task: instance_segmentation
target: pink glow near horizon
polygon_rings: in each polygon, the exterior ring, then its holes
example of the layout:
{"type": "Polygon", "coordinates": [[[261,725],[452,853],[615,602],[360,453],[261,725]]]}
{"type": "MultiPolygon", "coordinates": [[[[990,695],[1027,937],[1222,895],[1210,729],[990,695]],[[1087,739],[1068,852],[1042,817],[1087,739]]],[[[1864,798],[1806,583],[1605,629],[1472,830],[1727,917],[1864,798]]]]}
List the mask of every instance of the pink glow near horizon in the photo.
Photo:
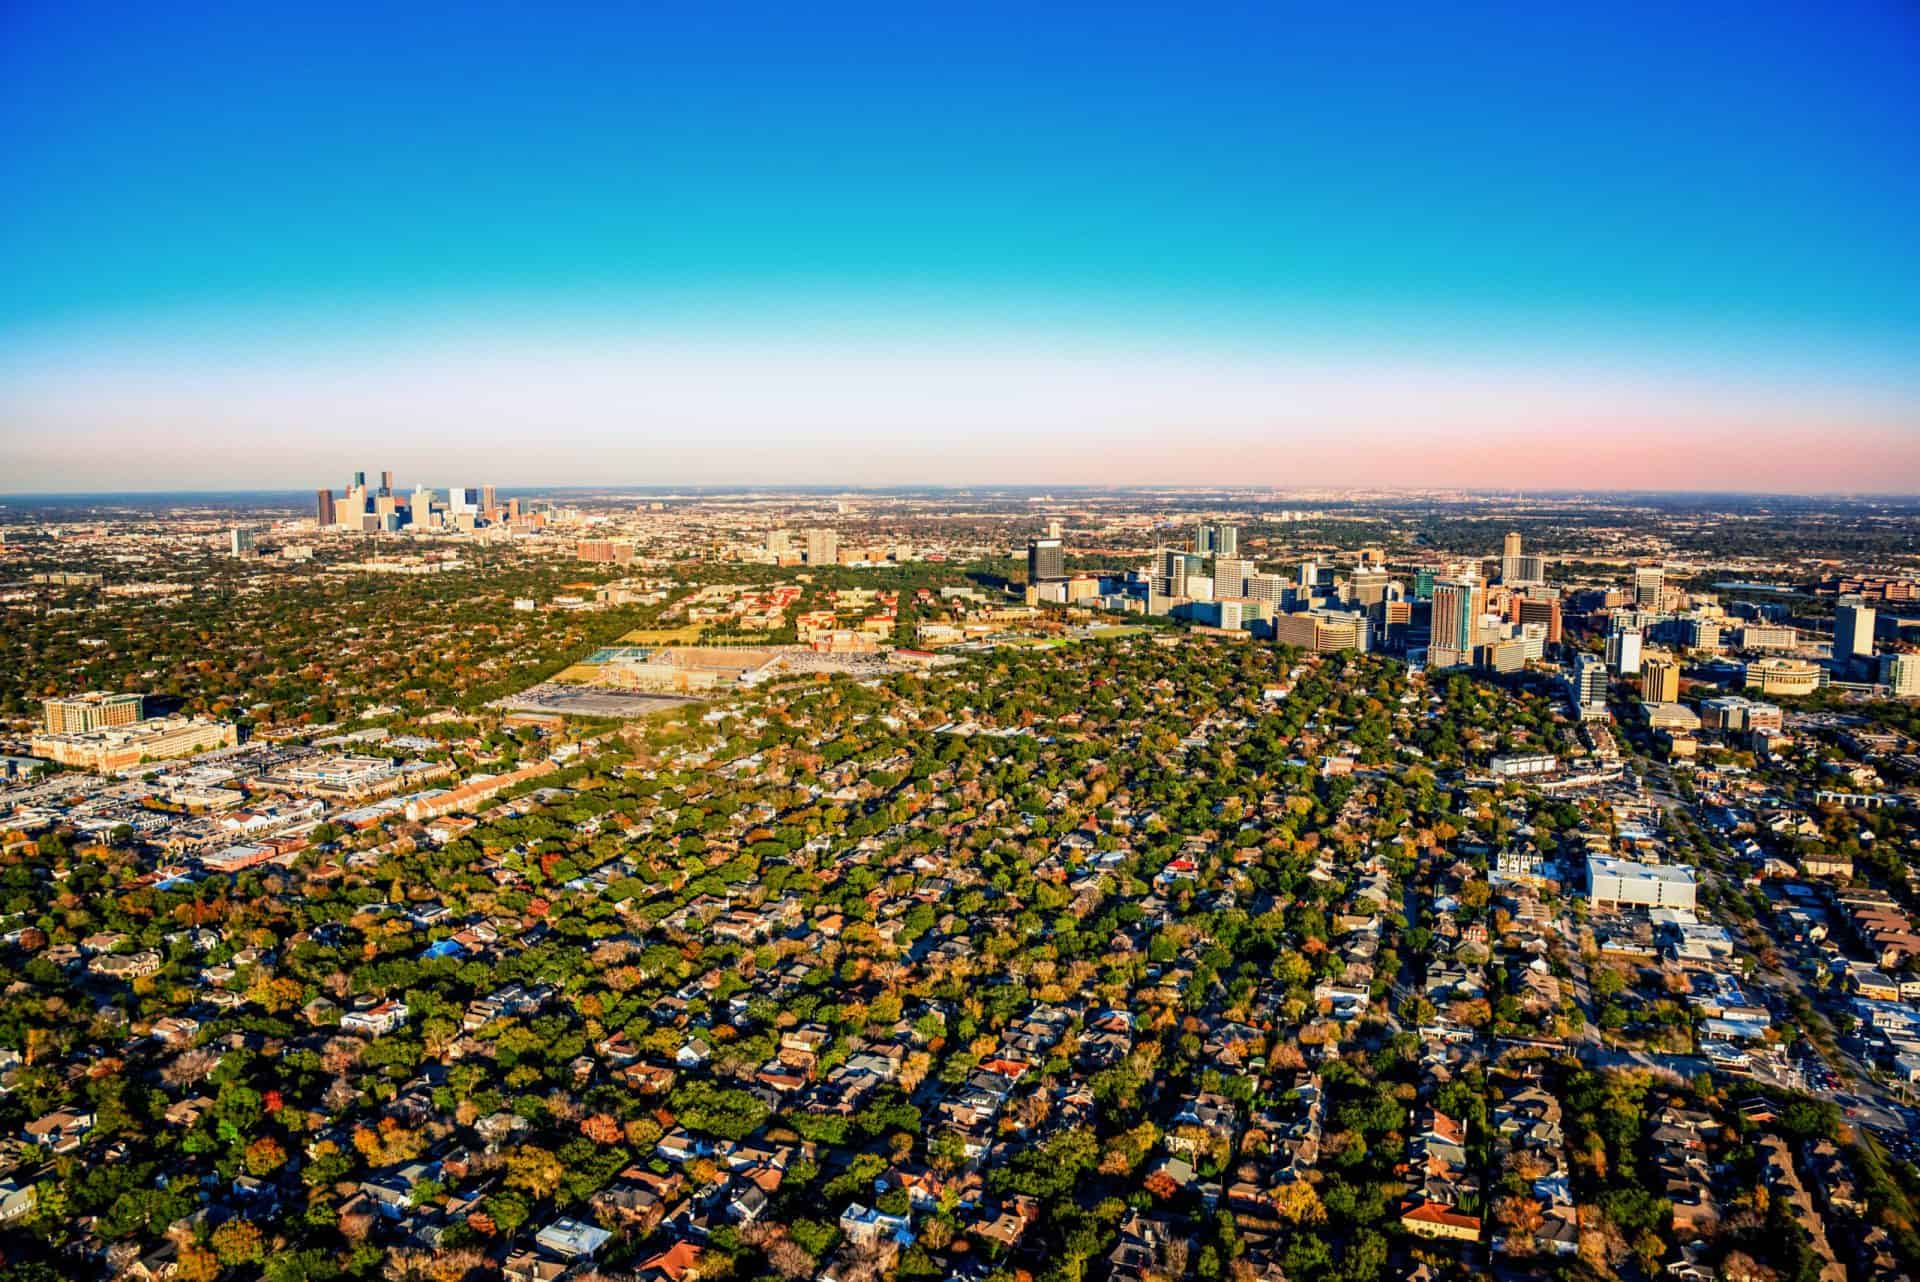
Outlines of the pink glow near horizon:
{"type": "Polygon", "coordinates": [[[439,486],[485,476],[525,484],[1228,484],[1920,492],[1920,414],[1904,396],[1876,389],[1550,367],[1542,361],[1481,365],[1369,354],[1222,358],[1153,351],[1073,349],[1036,342],[990,347],[609,340],[585,343],[501,341],[425,345],[335,358],[101,360],[26,367],[0,382],[0,490],[313,487],[354,466],[391,466],[405,478],[439,486]]]}

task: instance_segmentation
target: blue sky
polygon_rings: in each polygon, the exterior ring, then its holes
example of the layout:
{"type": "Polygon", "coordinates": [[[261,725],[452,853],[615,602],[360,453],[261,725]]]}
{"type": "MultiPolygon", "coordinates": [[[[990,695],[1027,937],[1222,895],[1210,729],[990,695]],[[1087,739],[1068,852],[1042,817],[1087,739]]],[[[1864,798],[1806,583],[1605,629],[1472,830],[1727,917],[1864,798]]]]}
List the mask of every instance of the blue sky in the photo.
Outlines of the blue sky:
{"type": "MultiPolygon", "coordinates": [[[[1766,430],[1920,436],[1920,13],[1909,4],[968,6],[516,5],[52,5],[21,0],[0,19],[0,375],[0,463],[51,489],[133,437],[194,433],[210,387],[251,375],[242,394],[266,442],[211,424],[228,480],[284,481],[309,444],[380,439],[405,420],[423,452],[452,447],[474,407],[407,379],[448,354],[605,350],[614,366],[688,340],[739,357],[736,381],[761,378],[798,334],[850,364],[967,357],[997,379],[996,351],[1100,347],[1108,360],[1307,362],[1317,373],[1392,380],[1437,365],[1495,391],[1503,370],[1546,381],[1541,422],[1570,431],[1596,396],[1629,381],[1636,424],[1672,389],[1677,423],[1725,424],[1751,412],[1748,381],[1790,383],[1800,418],[1762,396],[1766,430]],[[342,421],[295,397],[366,374],[371,351],[392,398],[342,421]],[[57,427],[67,453],[23,440],[57,427]]],[[[609,429],[666,437],[702,387],[682,380],[673,397],[573,399],[555,384],[544,482],[627,464],[603,451],[609,429]]],[[[1484,416],[1484,401],[1463,399],[1418,422],[1345,424],[1363,446],[1450,435],[1484,416]]],[[[1068,435],[1152,431],[1099,396],[1057,403],[1058,376],[1040,375],[1068,435]]],[[[779,470],[809,424],[743,401],[733,411],[779,470]]],[[[1256,399],[1219,420],[1254,444],[1295,429],[1256,399]]],[[[846,480],[933,479],[955,459],[932,442],[894,475],[846,480]]],[[[1920,450],[1877,472],[1881,487],[1920,488],[1920,450]]],[[[913,428],[918,399],[908,381],[875,419],[913,428]]]]}

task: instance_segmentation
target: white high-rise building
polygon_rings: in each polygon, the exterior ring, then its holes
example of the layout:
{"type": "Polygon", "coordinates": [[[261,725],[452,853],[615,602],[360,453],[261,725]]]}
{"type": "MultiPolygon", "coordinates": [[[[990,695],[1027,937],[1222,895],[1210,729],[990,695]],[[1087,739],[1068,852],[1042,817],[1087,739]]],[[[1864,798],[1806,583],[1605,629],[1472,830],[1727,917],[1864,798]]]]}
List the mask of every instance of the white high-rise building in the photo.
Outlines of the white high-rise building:
{"type": "Polygon", "coordinates": [[[1638,675],[1641,667],[1642,645],[1642,633],[1636,628],[1618,628],[1610,634],[1607,641],[1606,660],[1615,673],[1624,676],[1638,675]]]}
{"type": "Polygon", "coordinates": [[[1277,606],[1283,603],[1290,585],[1284,575],[1256,572],[1246,575],[1243,595],[1277,606]]]}
{"type": "Polygon", "coordinates": [[[1608,686],[1606,664],[1600,656],[1587,652],[1576,654],[1569,682],[1573,701],[1584,714],[1592,709],[1604,709],[1608,686]]]}
{"type": "Polygon", "coordinates": [[[1857,595],[1841,596],[1835,610],[1833,657],[1837,660],[1859,657],[1870,657],[1874,651],[1874,638],[1877,614],[1875,609],[1857,595]]]}
{"type": "Polygon", "coordinates": [[[1214,569],[1214,591],[1219,598],[1240,597],[1248,594],[1246,590],[1247,581],[1255,572],[1255,561],[1222,555],[1215,558],[1214,569]]]}

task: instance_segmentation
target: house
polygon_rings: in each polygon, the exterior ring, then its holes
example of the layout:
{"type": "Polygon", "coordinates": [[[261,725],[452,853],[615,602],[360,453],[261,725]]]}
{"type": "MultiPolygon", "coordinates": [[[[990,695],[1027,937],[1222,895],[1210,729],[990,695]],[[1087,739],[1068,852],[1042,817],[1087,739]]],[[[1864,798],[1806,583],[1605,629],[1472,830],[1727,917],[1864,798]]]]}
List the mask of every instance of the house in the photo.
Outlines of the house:
{"type": "Polygon", "coordinates": [[[340,1018],[340,1027],[344,1032],[363,1033],[375,1037],[390,1034],[405,1025],[410,1012],[403,1003],[390,999],[372,1006],[347,1012],[340,1018]]]}
{"type": "Polygon", "coordinates": [[[1450,1166],[1461,1167],[1467,1166],[1468,1158],[1464,1129],[1458,1122],[1437,1110],[1428,1109],[1422,1128],[1412,1139],[1428,1159],[1438,1159],[1450,1166]]]}
{"type": "Polygon", "coordinates": [[[29,1142],[62,1154],[74,1152],[95,1125],[95,1114],[64,1106],[24,1125],[24,1135],[29,1142]]]}
{"type": "Polygon", "coordinates": [[[871,1245],[890,1240],[904,1245],[912,1241],[911,1223],[908,1217],[888,1214],[854,1201],[840,1216],[839,1226],[843,1234],[852,1242],[871,1245]]]}
{"type": "Polygon", "coordinates": [[[36,1186],[32,1184],[21,1186],[14,1177],[0,1181],[0,1225],[10,1224],[31,1214],[37,1205],[37,1195],[36,1186]]]}
{"type": "Polygon", "coordinates": [[[697,1282],[702,1249],[698,1245],[682,1240],[642,1262],[636,1272],[642,1282],[697,1282]]]}
{"type": "Polygon", "coordinates": [[[1480,1239],[1482,1224],[1478,1217],[1463,1214],[1437,1203],[1421,1202],[1404,1211],[1400,1218],[1401,1226],[1413,1234],[1428,1238],[1471,1242],[1480,1239]]]}
{"type": "Polygon", "coordinates": [[[599,1251],[612,1236],[607,1230],[563,1216],[535,1234],[535,1241],[541,1248],[562,1259],[569,1261],[590,1258],[599,1251]]]}

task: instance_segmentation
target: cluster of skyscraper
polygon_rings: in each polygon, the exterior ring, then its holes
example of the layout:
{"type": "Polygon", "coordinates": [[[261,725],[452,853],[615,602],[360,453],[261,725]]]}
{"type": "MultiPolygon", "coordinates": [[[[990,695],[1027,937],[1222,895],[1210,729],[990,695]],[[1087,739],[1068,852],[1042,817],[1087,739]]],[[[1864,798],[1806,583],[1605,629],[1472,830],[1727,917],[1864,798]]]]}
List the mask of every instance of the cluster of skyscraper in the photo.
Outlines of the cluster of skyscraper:
{"type": "Polygon", "coordinates": [[[1097,603],[1253,634],[1314,651],[1387,649],[1436,669],[1473,667],[1516,674],[1562,650],[1564,610],[1572,610],[1603,636],[1601,650],[1562,655],[1566,694],[1582,720],[1605,721],[1610,677],[1639,678],[1646,703],[1675,721],[1682,653],[1714,656],[1728,648],[1742,655],[1736,675],[1746,690],[1769,695],[1808,694],[1823,685],[1846,682],[1877,683],[1899,697],[1920,697],[1920,654],[1875,655],[1875,605],[1861,595],[1842,595],[1835,609],[1831,659],[1821,660],[1780,606],[1720,601],[1668,584],[1663,565],[1633,566],[1629,586],[1584,587],[1569,593],[1548,580],[1546,558],[1528,553],[1518,532],[1505,535],[1498,559],[1390,572],[1381,548],[1362,548],[1352,564],[1333,568],[1306,559],[1286,573],[1263,572],[1253,559],[1241,556],[1236,526],[1201,522],[1182,546],[1158,546],[1143,571],[1132,576],[1069,574],[1058,523],[1027,544],[1028,598],[1032,602],[1097,603]]]}
{"type": "Polygon", "coordinates": [[[396,492],[392,471],[381,471],[377,488],[369,486],[366,472],[357,470],[343,497],[328,488],[317,490],[316,525],[322,529],[343,529],[368,532],[395,531],[404,528],[466,528],[518,518],[519,500],[509,500],[504,508],[499,504],[494,486],[453,487],[441,493],[419,485],[409,495],[396,492]]]}

